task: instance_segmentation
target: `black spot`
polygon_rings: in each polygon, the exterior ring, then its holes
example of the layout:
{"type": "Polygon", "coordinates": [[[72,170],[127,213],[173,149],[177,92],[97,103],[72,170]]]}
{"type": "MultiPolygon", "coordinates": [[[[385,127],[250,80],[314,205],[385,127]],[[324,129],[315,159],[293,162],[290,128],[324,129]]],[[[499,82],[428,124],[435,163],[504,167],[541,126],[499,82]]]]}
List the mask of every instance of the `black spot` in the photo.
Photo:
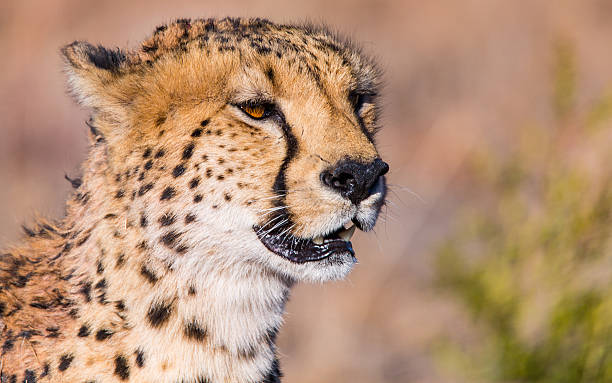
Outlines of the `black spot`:
{"type": "Polygon", "coordinates": [[[155,125],[159,127],[160,126],[164,124],[166,120],[166,116],[165,115],[162,115],[158,116],[155,122],[155,125]]]}
{"type": "Polygon", "coordinates": [[[152,304],[147,313],[147,318],[149,322],[153,327],[158,328],[165,324],[168,320],[172,312],[172,303],[161,302],[152,304]]]}
{"type": "Polygon", "coordinates": [[[150,170],[152,168],[153,164],[152,160],[150,160],[145,163],[144,168],[146,170],[150,170]]]}
{"type": "Polygon", "coordinates": [[[69,242],[67,242],[63,248],[62,251],[62,253],[68,253],[72,247],[72,244],[69,242]]]}
{"type": "Polygon", "coordinates": [[[92,231],[88,231],[78,242],[77,240],[76,247],[80,247],[81,246],[90,238],[91,232],[92,231]]]}
{"type": "Polygon", "coordinates": [[[198,203],[202,201],[203,197],[202,195],[198,194],[196,196],[195,194],[193,201],[195,202],[193,203],[198,203]]]}
{"type": "MultiPolygon", "coordinates": [[[[4,380],[4,382],[11,383],[17,383],[17,375],[15,374],[13,374],[8,377],[8,380],[4,380]]],[[[2,375],[4,374],[0,375],[0,379],[5,378],[6,378],[6,375],[2,375]]]]}
{"type": "Polygon", "coordinates": [[[5,315],[6,307],[6,303],[4,302],[0,302],[0,317],[3,317],[5,315]]]}
{"type": "Polygon", "coordinates": [[[147,148],[143,154],[143,158],[148,158],[150,157],[152,153],[152,149],[151,148],[147,148]]]}
{"type": "Polygon", "coordinates": [[[199,124],[203,127],[205,127],[209,124],[210,120],[208,119],[206,119],[204,120],[199,124]]]}
{"type": "Polygon", "coordinates": [[[125,255],[124,253],[120,253],[117,257],[116,263],[116,267],[118,268],[122,267],[125,262],[125,255]]]}
{"type": "Polygon", "coordinates": [[[195,296],[197,292],[196,291],[195,287],[194,286],[190,286],[188,290],[188,295],[193,296],[195,296]]]}
{"type": "Polygon", "coordinates": [[[257,349],[251,345],[250,345],[246,348],[242,348],[242,347],[238,348],[237,353],[238,356],[242,359],[254,359],[257,355],[257,349]]]}
{"type": "Polygon", "coordinates": [[[181,164],[182,165],[177,165],[173,170],[172,174],[175,179],[183,174],[184,174],[185,170],[186,170],[184,166],[181,164]]]}
{"type": "Polygon", "coordinates": [[[199,178],[195,178],[191,180],[189,184],[189,188],[192,189],[196,188],[199,184],[200,180],[199,178]]]}
{"type": "Polygon", "coordinates": [[[200,128],[195,129],[191,134],[191,137],[200,137],[202,134],[203,130],[200,128]]]}
{"type": "Polygon", "coordinates": [[[78,337],[85,337],[89,336],[91,332],[88,326],[86,325],[82,325],[84,326],[81,326],[78,332],[78,337]]]}
{"type": "Polygon", "coordinates": [[[92,283],[90,282],[84,282],[79,290],[79,291],[84,297],[86,302],[91,302],[91,293],[92,283]]]}
{"type": "Polygon", "coordinates": [[[58,368],[59,371],[65,371],[71,364],[74,358],[74,355],[70,354],[65,354],[60,357],[58,368]]]}
{"type": "Polygon", "coordinates": [[[174,214],[170,213],[165,213],[164,215],[159,218],[159,222],[162,227],[171,225],[175,222],[176,218],[176,217],[174,214]]]}
{"type": "Polygon", "coordinates": [[[158,47],[157,43],[153,43],[150,45],[143,45],[142,48],[143,52],[147,52],[147,53],[151,52],[155,52],[158,48],[158,47]]]}
{"type": "Polygon", "coordinates": [[[118,300],[120,301],[115,302],[115,306],[118,311],[125,311],[126,306],[123,300],[118,300]]]}
{"type": "Polygon", "coordinates": [[[36,233],[32,230],[31,229],[24,225],[22,225],[22,229],[27,236],[31,237],[35,237],[36,235],[36,233]]]}
{"type": "Polygon", "coordinates": [[[194,214],[190,213],[186,215],[185,219],[185,223],[188,224],[194,222],[196,220],[196,216],[194,214]]]}
{"type": "Polygon", "coordinates": [[[109,303],[106,298],[106,291],[102,291],[98,296],[98,302],[103,305],[105,305],[109,303]]]}
{"type": "Polygon", "coordinates": [[[95,336],[95,339],[98,341],[103,341],[109,338],[114,334],[111,330],[105,329],[102,329],[98,330],[95,336]]]}
{"type": "Polygon", "coordinates": [[[176,195],[176,192],[174,188],[172,187],[166,187],[162,193],[160,199],[161,200],[168,200],[172,198],[176,195]]]}
{"type": "Polygon", "coordinates": [[[126,380],[129,378],[130,372],[127,360],[124,356],[120,355],[119,355],[115,357],[115,367],[114,374],[118,376],[122,380],[126,380]]]}
{"type": "Polygon", "coordinates": [[[210,178],[212,176],[213,172],[211,168],[207,168],[205,175],[206,173],[206,177],[210,178]]]}
{"type": "Polygon", "coordinates": [[[268,79],[274,84],[274,81],[275,77],[273,69],[271,67],[267,69],[266,73],[265,73],[268,79]]]}
{"type": "Polygon", "coordinates": [[[145,227],[149,224],[148,223],[147,219],[144,213],[141,216],[140,221],[140,225],[141,227],[145,227]]]}
{"type": "Polygon", "coordinates": [[[6,353],[8,351],[12,350],[12,349],[14,345],[14,338],[12,334],[12,332],[9,332],[5,341],[2,346],[2,353],[6,353]]]}
{"type": "Polygon", "coordinates": [[[17,279],[12,283],[15,287],[20,288],[21,288],[25,287],[31,278],[32,277],[32,273],[29,273],[25,275],[18,275],[17,279]]]}
{"type": "Polygon", "coordinates": [[[185,160],[189,159],[193,155],[193,151],[195,147],[195,144],[193,143],[189,143],[184,149],[182,155],[182,159],[185,160]]]}
{"type": "Polygon", "coordinates": [[[60,333],[59,332],[59,327],[47,327],[46,330],[49,333],[45,336],[48,338],[55,338],[59,337],[60,333]]]}
{"type": "Polygon", "coordinates": [[[224,175],[221,175],[221,174],[217,176],[217,180],[224,180],[225,176],[224,178],[224,175]]]}
{"type": "Polygon", "coordinates": [[[156,152],[155,157],[156,158],[160,158],[164,156],[165,154],[165,153],[164,149],[160,149],[156,152]]]}
{"type": "Polygon", "coordinates": [[[224,133],[223,132],[221,129],[217,129],[219,130],[216,130],[215,134],[218,136],[220,136],[224,133]]]}
{"type": "Polygon", "coordinates": [[[145,360],[144,353],[142,350],[139,349],[135,351],[136,359],[136,365],[141,368],[144,367],[145,360]]]}
{"type": "Polygon", "coordinates": [[[207,335],[207,330],[199,325],[194,319],[186,324],[184,329],[184,333],[186,337],[192,340],[199,341],[204,341],[207,335]]]}
{"type": "MultiPolygon", "coordinates": [[[[38,301],[40,302],[32,302],[28,305],[31,307],[39,309],[46,310],[50,308],[52,306],[48,303],[38,301]]],[[[38,299],[42,299],[39,297],[35,298],[38,299]]]]}
{"type": "Polygon", "coordinates": [[[100,281],[96,283],[95,288],[98,289],[102,289],[102,290],[106,288],[107,286],[106,280],[104,278],[100,280],[100,281]]]}
{"type": "Polygon", "coordinates": [[[40,376],[40,378],[42,378],[49,375],[50,367],[50,365],[47,361],[44,365],[43,370],[40,376]]]}
{"type": "Polygon", "coordinates": [[[89,192],[88,192],[84,194],[79,193],[75,198],[77,199],[75,200],[81,201],[81,203],[84,207],[89,201],[91,196],[89,192]]]}
{"type": "Polygon", "coordinates": [[[161,242],[168,247],[172,248],[173,247],[176,240],[176,239],[181,235],[174,231],[170,231],[162,236],[160,239],[161,242]]]}
{"type": "Polygon", "coordinates": [[[153,188],[154,185],[151,183],[147,183],[149,184],[144,185],[139,188],[138,195],[141,196],[142,196],[153,188]]]}
{"type": "Polygon", "coordinates": [[[224,195],[224,199],[229,202],[230,200],[231,202],[232,197],[229,193],[225,193],[224,195]]]}
{"type": "MultiPolygon", "coordinates": [[[[31,339],[32,336],[37,335],[41,335],[39,331],[35,330],[23,330],[16,336],[26,339],[31,339]]],[[[46,331],[54,331],[56,332],[60,329],[56,327],[50,327],[46,329],[48,330],[46,331]]]]}
{"type": "Polygon", "coordinates": [[[97,262],[97,266],[96,270],[97,274],[102,274],[104,272],[104,268],[103,264],[101,260],[98,260],[97,262]]]}
{"type": "Polygon", "coordinates": [[[24,378],[23,383],[36,383],[36,379],[35,372],[31,370],[27,369],[26,369],[24,373],[24,378]]]}
{"type": "Polygon", "coordinates": [[[182,254],[186,252],[189,248],[188,247],[184,245],[179,245],[175,250],[177,253],[182,254]]]}
{"type": "Polygon", "coordinates": [[[140,274],[146,278],[149,283],[154,284],[158,281],[158,279],[157,275],[143,264],[140,270],[140,274]]]}

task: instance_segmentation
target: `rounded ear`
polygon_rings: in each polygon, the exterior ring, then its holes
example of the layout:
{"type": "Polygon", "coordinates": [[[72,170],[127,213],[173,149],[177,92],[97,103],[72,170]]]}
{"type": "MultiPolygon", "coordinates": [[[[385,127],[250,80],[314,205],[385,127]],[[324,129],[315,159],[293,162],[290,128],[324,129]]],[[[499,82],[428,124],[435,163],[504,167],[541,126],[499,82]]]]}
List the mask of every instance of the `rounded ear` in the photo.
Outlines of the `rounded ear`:
{"type": "Polygon", "coordinates": [[[122,75],[122,70],[126,63],[126,55],[119,49],[108,49],[101,46],[95,46],[86,42],[76,41],[61,49],[65,64],[65,70],[67,74],[70,91],[76,99],[82,105],[114,114],[120,106],[121,93],[118,89],[118,80],[122,75]]]}

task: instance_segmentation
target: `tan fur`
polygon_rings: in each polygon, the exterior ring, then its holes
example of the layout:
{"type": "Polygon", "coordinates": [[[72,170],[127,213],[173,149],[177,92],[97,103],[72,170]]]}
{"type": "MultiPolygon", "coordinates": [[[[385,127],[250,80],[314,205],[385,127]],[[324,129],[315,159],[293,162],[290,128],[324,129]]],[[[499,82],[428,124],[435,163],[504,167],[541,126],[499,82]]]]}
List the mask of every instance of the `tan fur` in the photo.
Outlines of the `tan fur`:
{"type": "Polygon", "coordinates": [[[345,257],[298,264],[271,253],[261,244],[252,228],[268,224],[279,195],[272,188],[290,148],[286,136],[272,120],[253,121],[235,105],[258,97],[273,100],[280,106],[296,140],[296,154],[285,170],[284,204],[295,225],[289,233],[297,237],[311,238],[331,232],[356,215],[373,227],[382,190],[363,202],[360,209],[320,183],[319,173],[347,157],[368,162],[379,157],[371,138],[376,128],[376,106],[372,100],[355,113],[349,99],[351,90],[377,94],[378,78],[374,65],[349,44],[318,28],[272,24],[263,20],[228,19],[220,20],[181,20],[159,29],[134,52],[110,51],[75,41],[63,50],[70,87],[78,102],[92,109],[90,154],[83,167],[82,182],[67,205],[67,216],[59,223],[40,222],[21,245],[0,256],[1,352],[0,363],[1,381],[76,382],[277,382],[274,340],[291,286],[296,281],[321,281],[344,277],[354,262],[345,257]]]}

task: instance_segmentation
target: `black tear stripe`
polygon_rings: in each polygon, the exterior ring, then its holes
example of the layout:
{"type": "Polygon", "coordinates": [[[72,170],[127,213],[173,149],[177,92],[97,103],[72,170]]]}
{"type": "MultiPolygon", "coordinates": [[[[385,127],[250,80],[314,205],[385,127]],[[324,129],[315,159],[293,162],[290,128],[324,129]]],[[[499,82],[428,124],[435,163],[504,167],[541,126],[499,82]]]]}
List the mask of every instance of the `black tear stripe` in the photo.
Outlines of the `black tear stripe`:
{"type": "MultiPolygon", "coordinates": [[[[298,151],[298,144],[297,139],[293,133],[291,126],[286,121],[283,115],[281,113],[282,123],[282,130],[286,142],[287,148],[285,157],[273,185],[273,191],[280,196],[274,199],[274,203],[275,207],[286,206],[286,172],[289,165],[296,156],[298,151]]],[[[286,223],[285,227],[292,225],[290,213],[285,208],[281,209],[279,214],[285,215],[290,221],[286,223]]]]}

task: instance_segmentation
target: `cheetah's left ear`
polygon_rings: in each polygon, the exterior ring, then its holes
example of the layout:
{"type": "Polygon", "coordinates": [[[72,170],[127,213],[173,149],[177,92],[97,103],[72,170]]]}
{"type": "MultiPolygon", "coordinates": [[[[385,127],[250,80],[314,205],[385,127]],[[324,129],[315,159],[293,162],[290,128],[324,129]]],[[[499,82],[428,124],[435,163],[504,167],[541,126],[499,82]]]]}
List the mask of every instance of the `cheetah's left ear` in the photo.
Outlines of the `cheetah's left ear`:
{"type": "Polygon", "coordinates": [[[85,42],[76,41],[62,48],[62,53],[66,63],[65,68],[67,73],[70,90],[78,102],[83,105],[111,115],[116,119],[121,119],[125,112],[122,106],[127,102],[125,92],[120,91],[119,83],[123,75],[122,69],[126,62],[126,55],[118,49],[112,50],[99,46],[95,46],[85,42]]]}

